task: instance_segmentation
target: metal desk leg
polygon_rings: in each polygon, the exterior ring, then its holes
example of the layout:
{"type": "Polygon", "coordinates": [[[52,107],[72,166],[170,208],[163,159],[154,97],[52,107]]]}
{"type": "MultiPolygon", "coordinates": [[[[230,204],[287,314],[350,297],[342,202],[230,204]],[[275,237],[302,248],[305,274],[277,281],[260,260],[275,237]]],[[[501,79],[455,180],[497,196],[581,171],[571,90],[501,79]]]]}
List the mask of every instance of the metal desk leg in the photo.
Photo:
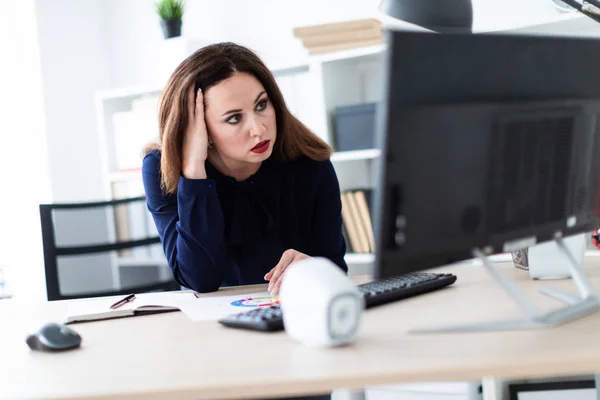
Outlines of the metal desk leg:
{"type": "Polygon", "coordinates": [[[597,400],[600,400],[600,373],[596,373],[595,376],[595,380],[596,396],[597,400]]]}
{"type": "Polygon", "coordinates": [[[366,400],[366,395],[364,391],[352,391],[354,392],[350,392],[349,395],[348,400],[366,400]]]}
{"type": "Polygon", "coordinates": [[[347,390],[343,389],[345,390],[335,390],[331,398],[333,400],[366,400],[366,395],[364,391],[365,390],[347,390]]]}
{"type": "Polygon", "coordinates": [[[501,400],[505,398],[505,392],[504,388],[505,384],[502,380],[491,377],[484,377],[482,380],[482,396],[483,400],[501,400]]]}

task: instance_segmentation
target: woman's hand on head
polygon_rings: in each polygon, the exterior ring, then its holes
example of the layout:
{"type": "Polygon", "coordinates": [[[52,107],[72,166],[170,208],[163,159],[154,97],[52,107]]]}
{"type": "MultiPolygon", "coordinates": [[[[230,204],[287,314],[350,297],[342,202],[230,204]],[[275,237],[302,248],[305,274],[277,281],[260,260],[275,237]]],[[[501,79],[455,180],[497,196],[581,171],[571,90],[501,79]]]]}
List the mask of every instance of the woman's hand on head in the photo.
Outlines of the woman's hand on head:
{"type": "Polygon", "coordinates": [[[199,89],[195,92],[193,86],[188,93],[188,115],[187,128],[183,138],[182,159],[182,173],[185,178],[194,179],[206,179],[205,162],[207,158],[208,148],[208,133],[204,116],[204,104],[202,91],[199,89]]]}
{"type": "Polygon", "coordinates": [[[279,293],[283,275],[288,266],[295,262],[307,258],[311,257],[293,249],[287,249],[283,254],[278,264],[270,271],[265,275],[264,279],[269,281],[268,290],[272,295],[278,295],[279,293]]]}

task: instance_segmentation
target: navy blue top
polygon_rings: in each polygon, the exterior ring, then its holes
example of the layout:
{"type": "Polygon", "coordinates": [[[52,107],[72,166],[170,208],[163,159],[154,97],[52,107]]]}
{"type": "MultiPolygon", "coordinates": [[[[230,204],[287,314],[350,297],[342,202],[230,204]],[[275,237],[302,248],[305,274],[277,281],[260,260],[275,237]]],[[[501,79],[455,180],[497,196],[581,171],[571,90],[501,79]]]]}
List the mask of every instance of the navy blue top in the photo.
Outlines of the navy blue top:
{"type": "Polygon", "coordinates": [[[222,174],[207,161],[206,166],[207,179],[187,179],[180,176],[177,194],[165,195],[160,186],[160,153],[154,150],[144,157],[142,172],[148,208],[153,216],[166,256],[174,277],[181,285],[199,292],[211,292],[225,286],[265,283],[264,275],[276,266],[285,250],[293,249],[311,256],[322,256],[331,260],[347,273],[347,266],[344,259],[346,247],[342,231],[341,202],[339,184],[331,161],[319,162],[304,158],[288,163],[279,163],[271,157],[262,163],[259,169],[253,176],[241,182],[222,174]]]}

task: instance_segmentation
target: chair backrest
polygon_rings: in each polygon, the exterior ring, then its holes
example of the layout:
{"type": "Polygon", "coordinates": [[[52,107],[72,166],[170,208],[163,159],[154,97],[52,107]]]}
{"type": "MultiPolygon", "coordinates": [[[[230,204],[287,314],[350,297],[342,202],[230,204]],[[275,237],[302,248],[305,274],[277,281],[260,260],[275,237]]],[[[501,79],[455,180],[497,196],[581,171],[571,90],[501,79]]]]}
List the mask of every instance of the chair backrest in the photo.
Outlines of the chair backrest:
{"type": "Polygon", "coordinates": [[[168,290],[177,290],[181,287],[174,281],[169,271],[156,229],[146,208],[145,196],[105,201],[79,203],[39,204],[45,267],[47,296],[48,300],[60,300],[87,297],[95,297],[168,290]],[[121,279],[121,270],[129,270],[137,273],[132,282],[124,285],[121,279]]]}

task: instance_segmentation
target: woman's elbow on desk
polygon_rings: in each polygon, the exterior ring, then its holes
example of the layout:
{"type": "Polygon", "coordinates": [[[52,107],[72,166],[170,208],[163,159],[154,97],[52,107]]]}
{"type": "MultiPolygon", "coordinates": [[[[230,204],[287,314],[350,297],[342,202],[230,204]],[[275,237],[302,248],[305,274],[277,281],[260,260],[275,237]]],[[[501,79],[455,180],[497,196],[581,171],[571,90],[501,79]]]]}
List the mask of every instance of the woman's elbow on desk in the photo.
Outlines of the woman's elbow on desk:
{"type": "Polygon", "coordinates": [[[216,285],[212,284],[202,284],[195,287],[189,288],[191,289],[198,293],[209,293],[218,291],[220,287],[220,284],[216,285]]]}
{"type": "Polygon", "coordinates": [[[189,278],[187,279],[183,278],[181,284],[186,287],[196,292],[201,293],[205,293],[216,292],[220,287],[223,281],[219,279],[209,278],[205,278],[197,277],[195,278],[189,278]]]}
{"type": "Polygon", "coordinates": [[[171,267],[172,272],[175,279],[180,285],[199,293],[208,293],[217,291],[223,283],[221,276],[212,276],[208,274],[202,274],[201,271],[191,271],[194,273],[189,273],[192,267],[183,267],[180,263],[176,263],[176,265],[171,267]]]}

